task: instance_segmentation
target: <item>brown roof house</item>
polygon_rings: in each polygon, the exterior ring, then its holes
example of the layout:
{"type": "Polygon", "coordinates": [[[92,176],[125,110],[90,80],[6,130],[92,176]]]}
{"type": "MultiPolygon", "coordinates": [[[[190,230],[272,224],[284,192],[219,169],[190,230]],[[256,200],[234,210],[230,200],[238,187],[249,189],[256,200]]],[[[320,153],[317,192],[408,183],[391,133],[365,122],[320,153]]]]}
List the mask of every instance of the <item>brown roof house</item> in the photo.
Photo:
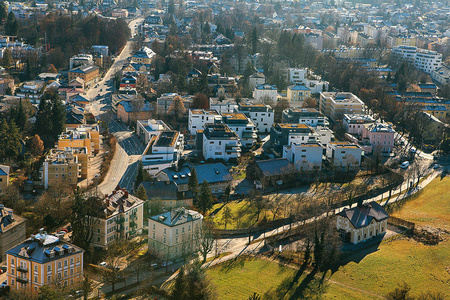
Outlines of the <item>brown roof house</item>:
{"type": "Polygon", "coordinates": [[[346,241],[355,244],[357,244],[385,233],[387,225],[388,214],[381,205],[374,201],[366,204],[359,202],[357,206],[353,208],[344,210],[337,214],[337,228],[342,238],[346,241]]]}
{"type": "Polygon", "coordinates": [[[291,163],[285,158],[279,158],[275,159],[271,159],[267,160],[257,161],[249,166],[246,173],[248,179],[255,180],[259,180],[264,188],[271,186],[284,186],[288,185],[294,181],[297,171],[292,163],[291,163]]]}

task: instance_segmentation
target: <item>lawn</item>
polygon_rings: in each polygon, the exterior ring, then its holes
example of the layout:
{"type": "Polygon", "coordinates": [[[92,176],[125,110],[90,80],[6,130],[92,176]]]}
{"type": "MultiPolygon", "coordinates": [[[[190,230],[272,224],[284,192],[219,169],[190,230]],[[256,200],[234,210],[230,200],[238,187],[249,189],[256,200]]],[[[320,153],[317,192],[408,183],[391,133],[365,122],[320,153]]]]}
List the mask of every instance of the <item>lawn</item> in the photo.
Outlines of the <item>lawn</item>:
{"type": "Polygon", "coordinates": [[[207,270],[207,275],[216,286],[217,298],[221,300],[236,299],[246,299],[255,292],[261,295],[263,299],[347,299],[351,300],[374,299],[378,299],[370,295],[364,294],[344,286],[331,283],[326,281],[321,284],[320,277],[316,277],[310,276],[306,273],[301,274],[298,280],[295,280],[297,271],[289,267],[283,266],[275,262],[261,259],[239,259],[231,264],[224,263],[211,268],[207,270]]]}
{"type": "Polygon", "coordinates": [[[400,210],[396,211],[392,215],[415,223],[420,226],[426,225],[447,230],[450,230],[450,177],[445,177],[442,181],[439,176],[428,185],[424,189],[419,196],[408,201],[402,206],[400,210]]]}

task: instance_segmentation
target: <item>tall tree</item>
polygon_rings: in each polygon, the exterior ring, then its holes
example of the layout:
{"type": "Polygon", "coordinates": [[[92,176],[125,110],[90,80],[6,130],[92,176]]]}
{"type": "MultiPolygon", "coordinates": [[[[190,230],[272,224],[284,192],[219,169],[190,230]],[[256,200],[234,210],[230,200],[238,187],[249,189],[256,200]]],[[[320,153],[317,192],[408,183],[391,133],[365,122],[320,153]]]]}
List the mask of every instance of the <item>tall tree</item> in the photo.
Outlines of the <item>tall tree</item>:
{"type": "Polygon", "coordinates": [[[209,101],[208,96],[204,94],[198,93],[193,98],[192,104],[191,107],[193,109],[197,108],[198,109],[209,109],[209,101]]]}
{"type": "Polygon", "coordinates": [[[1,1],[0,4],[0,24],[1,26],[6,18],[7,18],[8,14],[6,5],[4,1],[1,1]]]}
{"type": "Polygon", "coordinates": [[[139,161],[138,169],[135,182],[135,188],[139,188],[140,185],[144,179],[144,171],[143,166],[141,161],[139,161]]]}
{"type": "Polygon", "coordinates": [[[202,212],[203,216],[210,209],[212,208],[213,204],[213,202],[212,193],[208,182],[205,180],[200,186],[200,191],[199,193],[197,205],[202,212]]]}
{"type": "Polygon", "coordinates": [[[183,100],[180,96],[176,96],[173,100],[168,112],[176,116],[177,120],[178,119],[185,115],[186,109],[184,105],[183,100]]]}
{"type": "Polygon", "coordinates": [[[5,34],[8,35],[12,36],[16,36],[18,32],[18,27],[19,25],[16,19],[15,15],[12,10],[8,15],[5,26],[5,34]]]}
{"type": "Polygon", "coordinates": [[[44,150],[44,144],[38,134],[35,134],[30,143],[30,150],[33,155],[38,156],[42,155],[44,150]]]}
{"type": "Polygon", "coordinates": [[[20,99],[19,104],[11,110],[11,112],[10,119],[15,122],[22,132],[25,129],[28,118],[28,115],[26,110],[22,101],[22,99],[20,99]]]}
{"type": "Polygon", "coordinates": [[[174,0],[170,0],[168,6],[168,12],[171,16],[172,15],[175,13],[175,5],[174,0]]]}
{"type": "Polygon", "coordinates": [[[192,192],[194,199],[197,195],[199,190],[198,181],[198,180],[195,168],[192,168],[191,173],[191,175],[188,180],[188,186],[189,190],[192,192]]]}
{"type": "Polygon", "coordinates": [[[148,197],[145,189],[143,185],[139,185],[139,186],[136,193],[136,197],[144,201],[147,201],[148,199],[148,197]]]}
{"type": "Polygon", "coordinates": [[[51,98],[52,104],[51,116],[52,118],[52,134],[55,141],[58,137],[63,131],[65,127],[65,116],[66,114],[64,106],[55,91],[55,96],[51,98]]]}

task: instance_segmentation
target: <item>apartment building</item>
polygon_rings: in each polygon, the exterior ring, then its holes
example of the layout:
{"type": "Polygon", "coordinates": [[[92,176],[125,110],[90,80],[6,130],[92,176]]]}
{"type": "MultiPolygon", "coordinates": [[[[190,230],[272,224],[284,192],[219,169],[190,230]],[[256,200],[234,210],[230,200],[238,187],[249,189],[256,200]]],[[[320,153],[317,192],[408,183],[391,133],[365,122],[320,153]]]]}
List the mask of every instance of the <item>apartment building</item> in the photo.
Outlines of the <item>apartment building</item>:
{"type": "Polygon", "coordinates": [[[49,155],[47,155],[43,165],[40,170],[40,179],[45,189],[46,189],[50,186],[58,185],[62,180],[68,183],[74,187],[77,183],[79,178],[81,178],[81,164],[76,154],[75,156],[72,150],[60,150],[52,149],[49,155]]]}
{"type": "Polygon", "coordinates": [[[26,239],[26,220],[20,216],[13,214],[13,210],[5,207],[3,204],[0,204],[0,257],[1,261],[5,261],[6,255],[6,251],[26,239]]]}
{"type": "Polygon", "coordinates": [[[310,143],[302,143],[304,144],[293,143],[289,145],[285,145],[283,148],[283,158],[287,158],[295,167],[298,171],[304,171],[321,170],[322,166],[323,146],[319,143],[314,142],[310,143]]]}
{"type": "Polygon", "coordinates": [[[152,136],[155,136],[159,135],[162,131],[166,131],[171,129],[165,122],[161,120],[152,119],[149,119],[145,120],[137,120],[137,125],[136,129],[137,135],[145,144],[148,144],[152,136]]]}
{"type": "Polygon", "coordinates": [[[307,77],[308,69],[304,68],[288,68],[287,70],[288,80],[290,83],[297,84],[301,84],[305,85],[307,82],[307,77]]]}
{"type": "Polygon", "coordinates": [[[317,142],[319,137],[312,128],[305,124],[276,123],[271,127],[270,134],[270,140],[273,146],[279,149],[286,145],[290,145],[293,143],[300,143],[298,144],[306,143],[317,142]]]}
{"type": "Polygon", "coordinates": [[[426,73],[430,74],[435,70],[441,67],[442,65],[442,54],[435,51],[426,50],[422,49],[417,49],[416,56],[415,54],[414,66],[418,69],[426,73]]]}
{"type": "Polygon", "coordinates": [[[415,59],[416,54],[417,50],[417,47],[408,46],[404,46],[400,45],[392,48],[391,53],[395,56],[404,60],[414,61],[415,59]]]}
{"type": "Polygon", "coordinates": [[[127,239],[134,236],[142,231],[143,225],[144,201],[132,195],[125,189],[121,189],[119,185],[109,195],[105,195],[103,202],[104,211],[101,215],[92,217],[95,217],[97,221],[94,226],[92,243],[94,247],[105,249],[116,241],[122,239],[127,239]]]}
{"type": "Polygon", "coordinates": [[[244,103],[242,102],[238,104],[236,112],[243,113],[256,125],[258,132],[263,133],[268,133],[270,129],[274,122],[274,112],[272,108],[268,105],[260,103],[256,104],[257,103],[248,102],[244,103]]]}
{"type": "Polygon", "coordinates": [[[177,131],[168,130],[160,132],[158,136],[152,136],[142,156],[143,168],[152,176],[156,175],[160,171],[173,166],[177,166],[181,156],[184,145],[184,135],[177,131]]]}
{"type": "Polygon", "coordinates": [[[431,73],[431,77],[432,79],[440,84],[444,85],[445,84],[450,83],[450,67],[446,66],[447,65],[442,65],[441,67],[434,69],[431,73]]]}
{"type": "Polygon", "coordinates": [[[10,167],[6,165],[0,165],[0,194],[2,194],[6,189],[9,185],[9,181],[10,167]]]}
{"type": "Polygon", "coordinates": [[[94,65],[94,60],[93,55],[89,54],[77,54],[79,55],[75,55],[69,59],[69,68],[72,69],[81,66],[86,65],[94,65]]]}
{"type": "Polygon", "coordinates": [[[188,129],[191,135],[195,135],[198,129],[199,130],[203,130],[204,125],[207,123],[214,123],[221,122],[222,118],[222,117],[216,110],[208,109],[209,110],[203,109],[190,109],[189,112],[188,125],[188,129]]]}
{"type": "Polygon", "coordinates": [[[267,84],[263,84],[265,85],[257,85],[253,91],[253,98],[257,100],[258,101],[262,101],[267,99],[272,101],[276,101],[278,96],[277,88],[275,86],[267,84]]]}
{"type": "Polygon", "coordinates": [[[311,96],[311,90],[305,86],[301,84],[294,84],[296,85],[289,86],[287,90],[287,98],[290,102],[290,105],[298,107],[301,107],[305,99],[311,96]]]}
{"type": "Polygon", "coordinates": [[[320,94],[319,109],[323,114],[331,119],[331,120],[336,121],[343,118],[345,114],[359,114],[363,113],[365,107],[364,104],[358,97],[351,93],[343,92],[324,92],[320,94]]]}
{"type": "Polygon", "coordinates": [[[176,208],[162,214],[149,218],[148,223],[148,240],[148,244],[149,252],[160,257],[161,260],[166,261],[182,257],[195,253],[199,250],[202,236],[202,226],[203,216],[199,213],[195,211],[182,208],[176,208]]]}
{"type": "Polygon", "coordinates": [[[362,141],[368,141],[371,146],[371,151],[374,152],[380,151],[384,155],[388,155],[392,152],[394,145],[395,133],[396,133],[391,124],[381,123],[373,123],[369,124],[365,124],[363,128],[362,137],[362,141]]]}
{"type": "Polygon", "coordinates": [[[100,79],[99,71],[99,67],[94,65],[85,65],[72,69],[71,69],[68,74],[69,78],[68,80],[69,82],[73,80],[74,79],[79,78],[83,80],[84,82],[84,89],[88,89],[97,83],[100,79]]]}
{"type": "Polygon", "coordinates": [[[347,170],[359,168],[361,164],[361,160],[363,152],[363,149],[358,145],[348,142],[342,142],[336,141],[338,142],[332,142],[327,145],[326,152],[326,156],[336,167],[340,167],[347,170]]]}
{"type": "Polygon", "coordinates": [[[236,159],[240,157],[241,151],[241,142],[239,137],[236,132],[232,131],[226,124],[219,123],[221,124],[205,124],[205,128],[201,137],[202,141],[202,150],[203,156],[205,160],[210,159],[222,159],[227,162],[230,159],[236,159]]]}
{"type": "Polygon", "coordinates": [[[317,110],[313,108],[300,108],[298,107],[292,108],[285,109],[282,113],[282,123],[306,124],[312,127],[323,126],[329,126],[328,118],[321,113],[317,110]]]}
{"type": "Polygon", "coordinates": [[[83,258],[84,250],[74,245],[64,241],[54,235],[47,234],[41,229],[39,233],[30,237],[30,238],[6,251],[7,271],[7,280],[8,284],[12,290],[37,293],[40,287],[44,285],[49,285],[55,287],[73,289],[77,288],[81,283],[83,279],[83,258]]]}
{"type": "Polygon", "coordinates": [[[230,113],[235,112],[238,107],[238,103],[237,105],[235,98],[223,99],[224,100],[217,98],[210,98],[210,109],[215,110],[220,114],[225,113],[230,113]]]}
{"type": "Polygon", "coordinates": [[[87,148],[87,153],[90,155],[99,153],[100,147],[100,136],[99,129],[98,125],[82,125],[75,128],[66,128],[66,131],[59,136],[55,146],[57,150],[63,150],[67,148],[87,148]]]}
{"type": "Polygon", "coordinates": [[[162,115],[167,114],[167,113],[171,107],[174,98],[177,97],[181,97],[183,101],[184,107],[189,110],[192,103],[192,97],[191,95],[181,96],[176,93],[164,93],[166,94],[162,94],[158,99],[157,97],[157,111],[158,115],[162,115]]]}
{"type": "Polygon", "coordinates": [[[262,73],[258,72],[249,76],[249,87],[250,89],[254,89],[256,86],[260,85],[264,85],[265,83],[265,75],[262,73]]]}
{"type": "Polygon", "coordinates": [[[413,47],[417,46],[417,38],[414,36],[404,35],[400,35],[394,36],[391,35],[387,36],[387,42],[390,47],[403,46],[413,47]]]}
{"type": "Polygon", "coordinates": [[[347,133],[351,134],[352,135],[362,136],[364,125],[369,124],[375,123],[375,119],[369,115],[365,114],[344,114],[343,123],[343,124],[346,129],[347,133]]]}
{"type": "Polygon", "coordinates": [[[153,50],[148,47],[145,46],[143,47],[133,55],[131,59],[133,63],[143,64],[148,65],[146,64],[151,64],[156,54],[153,50]]]}
{"type": "Polygon", "coordinates": [[[244,148],[251,148],[256,143],[257,135],[256,125],[248,118],[242,113],[222,113],[223,123],[227,124],[230,129],[236,132],[240,139],[241,143],[244,148]]]}

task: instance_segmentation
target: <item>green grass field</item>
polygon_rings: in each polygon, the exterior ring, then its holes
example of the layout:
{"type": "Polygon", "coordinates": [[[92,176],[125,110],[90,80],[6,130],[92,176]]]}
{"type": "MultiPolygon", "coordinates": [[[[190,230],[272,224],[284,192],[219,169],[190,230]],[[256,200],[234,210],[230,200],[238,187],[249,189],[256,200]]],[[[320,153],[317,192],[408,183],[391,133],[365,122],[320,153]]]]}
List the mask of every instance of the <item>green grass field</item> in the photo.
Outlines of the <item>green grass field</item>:
{"type": "Polygon", "coordinates": [[[425,188],[418,197],[406,202],[399,211],[394,212],[392,215],[415,223],[420,226],[424,226],[425,225],[450,230],[450,177],[445,177],[442,181],[439,176],[428,185],[425,188]]]}

